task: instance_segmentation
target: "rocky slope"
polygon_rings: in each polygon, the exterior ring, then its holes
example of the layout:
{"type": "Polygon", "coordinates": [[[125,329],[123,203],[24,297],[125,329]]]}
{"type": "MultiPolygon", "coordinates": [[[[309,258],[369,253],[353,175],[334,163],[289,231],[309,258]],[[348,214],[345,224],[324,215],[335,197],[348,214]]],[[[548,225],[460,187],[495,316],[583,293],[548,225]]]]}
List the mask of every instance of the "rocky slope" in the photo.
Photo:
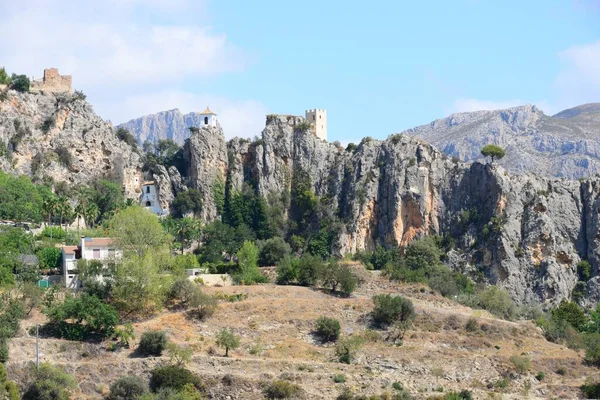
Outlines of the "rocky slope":
{"type": "Polygon", "coordinates": [[[155,143],[162,139],[170,139],[181,145],[183,144],[186,139],[190,137],[189,127],[195,126],[199,126],[201,121],[200,113],[192,112],[183,115],[179,109],[172,109],[174,110],[165,111],[154,114],[144,116],[127,122],[117,126],[129,130],[136,138],[139,144],[143,144],[146,140],[155,143]]]}
{"type": "Polygon", "coordinates": [[[571,179],[592,176],[600,171],[600,104],[588,104],[563,111],[550,118],[534,106],[528,105],[502,110],[458,113],[403,132],[424,139],[451,156],[455,156],[467,161],[482,160],[480,149],[486,144],[496,144],[505,148],[507,156],[499,163],[512,173],[522,173],[529,172],[544,176],[566,177],[571,179]]]}
{"type": "Polygon", "coordinates": [[[66,182],[70,184],[86,184],[98,177],[109,177],[122,182],[125,193],[128,197],[137,197],[142,176],[140,156],[136,150],[116,137],[111,125],[103,120],[94,113],[91,105],[71,94],[33,94],[8,91],[5,98],[0,103],[0,168],[5,172],[28,175],[39,181],[49,177],[55,182],[66,182]]]}
{"type": "MultiPolygon", "coordinates": [[[[469,164],[454,161],[427,143],[406,135],[395,135],[384,141],[364,139],[355,152],[349,152],[296,129],[302,117],[276,116],[269,119],[259,141],[233,140],[226,144],[219,129],[205,128],[194,134],[183,149],[189,168],[183,179],[186,184],[202,191],[205,196],[204,213],[207,220],[218,216],[211,183],[229,174],[233,187],[240,190],[243,181],[252,183],[262,197],[289,191],[295,174],[300,170],[308,172],[316,195],[328,199],[337,216],[344,222],[334,250],[341,254],[374,248],[379,242],[388,246],[405,245],[416,237],[433,234],[454,236],[458,247],[449,257],[454,268],[474,274],[482,274],[490,281],[506,288],[520,303],[557,302],[570,296],[577,282],[576,264],[583,259],[590,260],[596,276],[600,262],[600,236],[599,211],[600,179],[574,181],[525,175],[511,175],[500,166],[477,163],[469,164]]],[[[590,303],[599,299],[596,277],[588,285],[590,303]]]]}

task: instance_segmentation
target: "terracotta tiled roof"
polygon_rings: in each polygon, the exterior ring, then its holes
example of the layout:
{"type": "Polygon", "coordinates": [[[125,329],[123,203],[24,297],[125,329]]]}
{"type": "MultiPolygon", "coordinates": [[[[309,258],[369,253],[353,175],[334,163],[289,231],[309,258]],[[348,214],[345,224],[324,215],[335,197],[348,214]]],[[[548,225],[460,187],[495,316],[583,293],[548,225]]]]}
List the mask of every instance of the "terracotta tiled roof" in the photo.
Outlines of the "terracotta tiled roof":
{"type": "Polygon", "coordinates": [[[76,250],[78,250],[78,246],[63,246],[62,248],[64,253],[67,254],[75,254],[76,250]]]}
{"type": "Polygon", "coordinates": [[[112,244],[112,239],[110,238],[85,238],[84,241],[86,247],[89,246],[108,246],[112,244]]]}
{"type": "Polygon", "coordinates": [[[202,114],[216,115],[215,113],[210,110],[208,106],[207,107],[205,110],[202,114]]]}
{"type": "Polygon", "coordinates": [[[141,184],[143,185],[153,185],[156,183],[153,181],[146,181],[141,184]]]}

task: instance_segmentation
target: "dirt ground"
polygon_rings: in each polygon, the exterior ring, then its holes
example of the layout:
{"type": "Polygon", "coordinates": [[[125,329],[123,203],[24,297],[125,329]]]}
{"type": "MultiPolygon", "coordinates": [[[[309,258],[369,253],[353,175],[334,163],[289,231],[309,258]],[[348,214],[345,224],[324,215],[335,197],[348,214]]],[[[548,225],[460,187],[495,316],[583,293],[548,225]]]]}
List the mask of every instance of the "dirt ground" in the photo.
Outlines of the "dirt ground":
{"type": "MultiPolygon", "coordinates": [[[[335,399],[345,385],[356,393],[368,395],[394,392],[392,385],[397,381],[417,399],[440,396],[450,391],[471,390],[475,399],[551,399],[575,399],[581,396],[579,388],[587,376],[596,376],[599,370],[584,365],[582,354],[545,340],[539,329],[530,320],[516,323],[496,319],[484,312],[465,307],[433,293],[426,287],[393,283],[377,273],[361,270],[363,282],[351,298],[340,298],[312,288],[273,285],[205,287],[205,292],[212,294],[245,294],[247,298],[236,302],[221,301],[215,315],[202,322],[190,320],[184,312],[165,311],[151,319],[134,324],[137,338],[146,329],[166,330],[169,340],[194,349],[193,361],[187,366],[205,379],[210,399],[262,399],[261,384],[277,379],[289,380],[301,386],[305,399],[335,399]],[[371,296],[378,293],[402,294],[413,301],[418,315],[415,323],[400,345],[387,342],[387,332],[370,329],[369,314],[372,308],[371,296]],[[313,336],[315,321],[320,315],[340,319],[343,335],[361,335],[366,341],[350,365],[337,362],[332,344],[322,345],[313,336]],[[241,337],[241,345],[226,358],[223,350],[215,346],[215,335],[223,328],[228,328],[241,337]],[[508,359],[514,355],[523,355],[531,359],[531,370],[524,374],[518,374],[508,359]],[[471,317],[478,322],[471,332],[464,327],[471,317]],[[334,383],[333,376],[345,375],[345,383],[334,383]],[[534,377],[539,372],[546,374],[542,382],[534,377]]],[[[41,360],[61,365],[75,376],[80,385],[74,399],[100,399],[107,393],[109,385],[120,376],[131,374],[147,378],[151,369],[158,364],[169,362],[168,356],[141,359],[134,352],[135,347],[115,352],[107,351],[107,343],[89,344],[48,338],[40,340],[41,360]]],[[[24,322],[21,334],[10,342],[9,373],[18,380],[23,379],[26,364],[35,359],[35,338],[27,334],[27,328],[43,321],[43,315],[35,314],[24,322]]]]}

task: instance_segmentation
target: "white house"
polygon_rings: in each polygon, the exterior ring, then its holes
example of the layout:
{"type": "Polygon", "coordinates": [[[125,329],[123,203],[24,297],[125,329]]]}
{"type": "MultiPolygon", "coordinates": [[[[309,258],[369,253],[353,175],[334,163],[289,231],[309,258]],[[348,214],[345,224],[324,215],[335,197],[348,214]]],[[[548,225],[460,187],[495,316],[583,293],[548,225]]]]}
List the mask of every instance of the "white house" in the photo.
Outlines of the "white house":
{"type": "Polygon", "coordinates": [[[208,105],[204,112],[200,113],[201,122],[200,123],[200,127],[205,126],[207,126],[218,127],[219,125],[217,118],[217,114],[213,113],[209,108],[208,105]]]}
{"type": "Polygon", "coordinates": [[[168,214],[168,210],[163,210],[160,205],[158,198],[158,191],[154,181],[147,181],[142,183],[142,192],[140,200],[140,205],[158,216],[162,216],[168,214]]]}
{"type": "Polygon", "coordinates": [[[78,246],[62,246],[63,272],[65,286],[70,289],[81,288],[81,282],[78,278],[77,269],[77,262],[79,259],[94,260],[98,260],[106,263],[122,256],[122,252],[114,247],[111,238],[98,238],[82,237],[78,246]]]}

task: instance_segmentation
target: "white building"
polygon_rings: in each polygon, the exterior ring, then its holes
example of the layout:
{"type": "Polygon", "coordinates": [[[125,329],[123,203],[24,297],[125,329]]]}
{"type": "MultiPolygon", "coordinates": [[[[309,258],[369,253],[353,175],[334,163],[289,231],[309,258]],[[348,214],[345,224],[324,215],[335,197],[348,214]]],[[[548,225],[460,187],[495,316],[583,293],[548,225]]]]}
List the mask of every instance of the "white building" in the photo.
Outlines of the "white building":
{"type": "Polygon", "coordinates": [[[140,200],[140,205],[149,211],[159,216],[167,215],[169,210],[163,210],[160,204],[158,194],[158,190],[154,181],[147,181],[142,183],[142,192],[140,200]]]}
{"type": "Polygon", "coordinates": [[[81,282],[78,278],[77,269],[77,262],[79,259],[92,260],[98,260],[107,263],[121,257],[123,253],[114,247],[111,238],[96,238],[82,237],[78,246],[62,246],[62,255],[63,265],[62,269],[65,286],[70,289],[81,288],[81,282]]]}
{"type": "Polygon", "coordinates": [[[327,114],[325,109],[314,109],[310,110],[305,110],[305,119],[312,125],[313,133],[319,138],[323,140],[327,141],[327,114]]]}
{"type": "Polygon", "coordinates": [[[204,112],[200,113],[201,120],[200,125],[200,127],[207,126],[218,127],[219,125],[217,118],[217,114],[213,113],[209,108],[208,105],[204,112]]]}

